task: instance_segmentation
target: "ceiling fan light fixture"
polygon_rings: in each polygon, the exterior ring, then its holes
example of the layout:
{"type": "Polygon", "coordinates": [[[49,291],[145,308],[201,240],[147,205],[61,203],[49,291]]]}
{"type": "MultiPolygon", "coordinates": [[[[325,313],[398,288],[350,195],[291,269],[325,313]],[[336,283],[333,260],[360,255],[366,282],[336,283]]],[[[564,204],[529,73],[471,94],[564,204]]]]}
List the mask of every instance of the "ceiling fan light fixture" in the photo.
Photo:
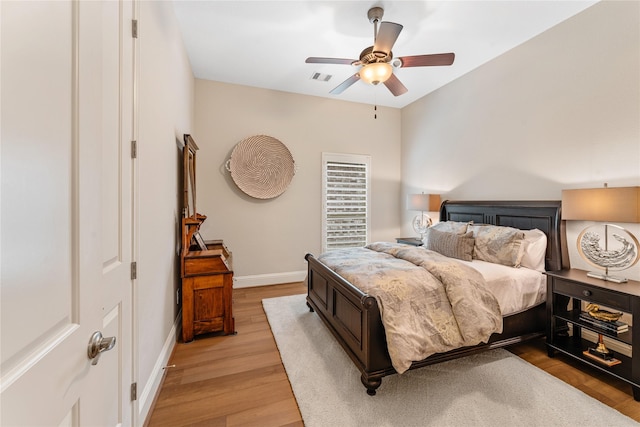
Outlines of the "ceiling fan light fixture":
{"type": "Polygon", "coordinates": [[[429,54],[405,56],[394,58],[392,49],[404,26],[391,22],[381,21],[384,11],[381,7],[373,7],[368,12],[368,20],[374,24],[374,44],[362,50],[358,59],[319,57],[310,57],[306,59],[306,63],[351,65],[358,68],[357,72],[349,77],[329,92],[333,95],[338,95],[361,79],[372,85],[383,83],[392,94],[397,97],[407,92],[407,89],[393,73],[393,69],[409,67],[442,66],[452,65],[455,58],[455,53],[429,54]]]}
{"type": "Polygon", "coordinates": [[[388,63],[384,62],[377,62],[375,63],[366,64],[361,70],[359,74],[361,79],[370,84],[375,85],[382,83],[389,79],[393,72],[392,66],[388,63]]]}

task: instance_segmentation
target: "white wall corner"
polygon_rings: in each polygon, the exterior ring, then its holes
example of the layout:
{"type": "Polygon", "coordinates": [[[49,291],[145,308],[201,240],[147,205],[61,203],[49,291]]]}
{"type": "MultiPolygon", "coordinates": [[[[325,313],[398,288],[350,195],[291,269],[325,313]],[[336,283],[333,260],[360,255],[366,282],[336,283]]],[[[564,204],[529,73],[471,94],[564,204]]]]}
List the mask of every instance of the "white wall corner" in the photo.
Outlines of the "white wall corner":
{"type": "Polygon", "coordinates": [[[254,275],[238,276],[234,277],[234,281],[233,288],[243,288],[279,284],[301,282],[306,280],[307,273],[306,269],[301,271],[298,271],[281,273],[254,275]]]}

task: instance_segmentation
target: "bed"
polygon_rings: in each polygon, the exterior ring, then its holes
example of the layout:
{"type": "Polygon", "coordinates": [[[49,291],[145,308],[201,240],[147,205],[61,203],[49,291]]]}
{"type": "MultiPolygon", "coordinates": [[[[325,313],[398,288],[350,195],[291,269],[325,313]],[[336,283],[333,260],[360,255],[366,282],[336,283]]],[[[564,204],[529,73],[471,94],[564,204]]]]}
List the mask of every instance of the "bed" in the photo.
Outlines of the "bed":
{"type": "MultiPolygon", "coordinates": [[[[308,272],[307,304],[321,319],[361,372],[361,380],[369,395],[375,395],[383,377],[397,373],[390,356],[380,308],[376,298],[364,292],[337,273],[311,254],[307,254],[308,272]]],[[[544,252],[544,270],[562,270],[563,251],[561,244],[561,203],[557,201],[444,201],[440,210],[440,222],[450,222],[492,225],[527,230],[540,230],[546,235],[546,248],[544,252]]],[[[502,319],[501,332],[492,333],[485,342],[433,354],[423,359],[412,361],[408,369],[414,369],[490,349],[497,348],[544,336],[546,309],[543,296],[533,307],[507,314],[502,319]]]]}

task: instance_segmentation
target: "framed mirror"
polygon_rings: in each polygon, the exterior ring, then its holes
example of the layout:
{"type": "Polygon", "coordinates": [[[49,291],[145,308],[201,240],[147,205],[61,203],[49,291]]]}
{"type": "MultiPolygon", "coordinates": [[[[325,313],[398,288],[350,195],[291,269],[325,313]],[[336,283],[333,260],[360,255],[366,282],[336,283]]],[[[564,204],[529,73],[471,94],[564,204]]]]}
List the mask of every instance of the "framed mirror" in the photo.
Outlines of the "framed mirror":
{"type": "Polygon", "coordinates": [[[196,213],[196,152],[198,148],[194,140],[189,134],[185,134],[184,137],[183,160],[183,185],[184,189],[183,210],[183,217],[195,217],[196,213]]]}

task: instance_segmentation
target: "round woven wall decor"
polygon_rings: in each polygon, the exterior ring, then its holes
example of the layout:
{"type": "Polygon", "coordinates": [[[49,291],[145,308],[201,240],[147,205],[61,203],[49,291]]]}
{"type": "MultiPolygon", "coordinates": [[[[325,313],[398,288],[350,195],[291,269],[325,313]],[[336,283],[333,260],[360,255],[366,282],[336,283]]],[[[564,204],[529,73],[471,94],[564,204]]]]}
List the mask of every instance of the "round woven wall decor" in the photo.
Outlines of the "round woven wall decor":
{"type": "Polygon", "coordinates": [[[277,139],[266,135],[255,135],[247,138],[237,144],[232,151],[231,157],[227,162],[226,167],[235,183],[243,192],[252,197],[260,199],[267,199],[274,198],[282,194],[288,187],[295,173],[294,161],[290,152],[284,144],[277,139]]]}

